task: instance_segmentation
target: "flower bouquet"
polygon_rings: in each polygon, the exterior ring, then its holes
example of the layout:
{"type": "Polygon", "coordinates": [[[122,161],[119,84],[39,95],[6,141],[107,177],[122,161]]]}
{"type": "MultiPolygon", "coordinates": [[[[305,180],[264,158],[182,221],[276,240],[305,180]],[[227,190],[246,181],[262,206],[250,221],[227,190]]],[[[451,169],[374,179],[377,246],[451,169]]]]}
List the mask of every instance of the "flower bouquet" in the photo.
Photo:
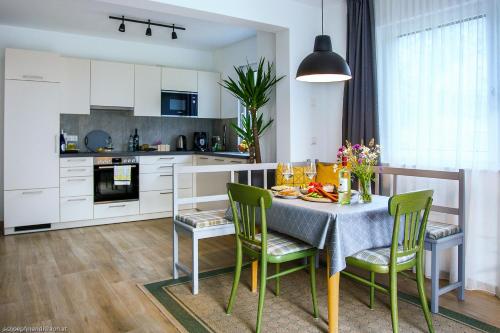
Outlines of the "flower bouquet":
{"type": "Polygon", "coordinates": [[[352,173],[357,177],[359,184],[359,188],[360,202],[364,202],[366,203],[371,202],[372,198],[371,189],[371,183],[373,176],[373,166],[377,164],[380,153],[380,146],[376,144],[374,139],[371,139],[368,145],[358,144],[353,145],[347,140],[345,145],[339,148],[337,155],[338,160],[342,162],[342,158],[346,158],[352,173]]]}

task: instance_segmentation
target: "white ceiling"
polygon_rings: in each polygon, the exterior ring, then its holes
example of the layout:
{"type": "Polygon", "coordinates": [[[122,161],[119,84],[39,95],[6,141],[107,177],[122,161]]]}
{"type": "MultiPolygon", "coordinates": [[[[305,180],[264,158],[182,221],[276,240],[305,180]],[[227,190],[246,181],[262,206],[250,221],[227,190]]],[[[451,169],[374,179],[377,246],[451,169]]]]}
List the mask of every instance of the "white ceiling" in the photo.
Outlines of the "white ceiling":
{"type": "Polygon", "coordinates": [[[162,13],[155,12],[101,2],[97,0],[0,0],[0,24],[87,35],[131,41],[158,44],[176,47],[210,50],[216,49],[253,36],[257,33],[253,28],[224,24],[162,13]],[[126,22],[126,33],[118,32],[119,21],[107,19],[109,15],[122,16],[143,20],[150,19],[155,22],[169,24],[174,24],[186,27],[187,31],[177,31],[178,40],[171,40],[171,29],[159,27],[152,27],[152,37],[145,36],[146,25],[126,22]]]}

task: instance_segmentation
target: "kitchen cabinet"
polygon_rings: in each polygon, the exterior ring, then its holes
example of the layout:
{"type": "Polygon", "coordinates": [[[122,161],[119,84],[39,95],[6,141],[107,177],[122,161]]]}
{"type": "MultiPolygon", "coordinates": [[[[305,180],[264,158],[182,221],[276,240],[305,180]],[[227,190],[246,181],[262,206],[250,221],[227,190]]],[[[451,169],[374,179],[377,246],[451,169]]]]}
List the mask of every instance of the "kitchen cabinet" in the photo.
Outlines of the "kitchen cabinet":
{"type": "Polygon", "coordinates": [[[93,196],[83,196],[79,197],[66,197],[60,199],[60,222],[84,221],[93,219],[93,196]]]}
{"type": "Polygon", "coordinates": [[[32,225],[55,223],[59,222],[59,188],[51,188],[47,189],[34,189],[26,190],[4,191],[4,228],[10,228],[32,225]]]}
{"type": "Polygon", "coordinates": [[[91,60],[91,106],[130,108],[134,107],[134,65],[125,63],[91,60]]]}
{"type": "Polygon", "coordinates": [[[198,92],[198,79],[197,81],[198,72],[193,70],[171,68],[164,67],[162,70],[162,85],[161,89],[164,90],[183,91],[194,92],[198,92]]]}
{"type": "Polygon", "coordinates": [[[72,177],[68,178],[60,178],[60,197],[81,196],[88,196],[93,195],[93,177],[72,177]]]}
{"type": "MultiPolygon", "coordinates": [[[[215,172],[217,173],[196,174],[195,178],[196,180],[196,196],[203,196],[218,195],[227,193],[226,184],[231,181],[230,172],[215,172]]],[[[246,163],[246,160],[233,159],[214,156],[196,156],[196,165],[216,165],[246,163]]],[[[220,202],[198,203],[196,208],[204,210],[222,209],[227,207],[227,201],[222,201],[220,202]]]]}
{"type": "Polygon", "coordinates": [[[220,81],[220,74],[212,72],[203,72],[199,71],[198,74],[198,118],[207,118],[218,119],[221,117],[220,108],[221,104],[220,103],[221,92],[219,83],[220,81]]]}
{"type": "Polygon", "coordinates": [[[61,59],[59,55],[53,53],[28,50],[7,48],[5,51],[5,79],[34,81],[57,82],[61,82],[61,59]]]}
{"type": "Polygon", "coordinates": [[[139,201],[130,201],[126,202],[106,203],[94,205],[94,219],[120,217],[124,216],[137,215],[139,214],[139,201]]]}
{"type": "Polygon", "coordinates": [[[167,211],[172,212],[172,191],[164,191],[150,191],[141,193],[140,200],[140,210],[141,214],[159,213],[167,211]]]}
{"type": "Polygon", "coordinates": [[[90,60],[88,59],[68,58],[65,57],[61,58],[63,70],[62,71],[62,90],[61,113],[68,114],[90,114],[90,60]]]}
{"type": "Polygon", "coordinates": [[[59,109],[60,85],[56,83],[29,81],[5,80],[4,138],[4,190],[59,188],[59,126],[60,120],[59,109]]]}
{"type": "Polygon", "coordinates": [[[135,97],[134,116],[161,116],[161,68],[157,66],[135,65],[135,97]]]}

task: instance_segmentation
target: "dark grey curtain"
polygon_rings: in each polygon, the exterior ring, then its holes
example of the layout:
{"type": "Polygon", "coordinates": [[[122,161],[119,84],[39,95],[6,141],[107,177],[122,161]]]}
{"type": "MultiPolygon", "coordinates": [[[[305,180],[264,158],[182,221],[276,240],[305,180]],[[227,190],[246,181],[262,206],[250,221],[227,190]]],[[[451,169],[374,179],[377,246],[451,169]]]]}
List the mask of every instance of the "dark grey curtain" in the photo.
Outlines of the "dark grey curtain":
{"type": "Polygon", "coordinates": [[[377,102],[376,73],[375,30],[374,17],[374,0],[347,0],[347,54],[346,59],[350,67],[352,75],[352,79],[347,82],[344,92],[343,119],[343,141],[348,140],[353,143],[360,143],[362,140],[366,145],[372,137],[378,142],[379,141],[377,102]]]}

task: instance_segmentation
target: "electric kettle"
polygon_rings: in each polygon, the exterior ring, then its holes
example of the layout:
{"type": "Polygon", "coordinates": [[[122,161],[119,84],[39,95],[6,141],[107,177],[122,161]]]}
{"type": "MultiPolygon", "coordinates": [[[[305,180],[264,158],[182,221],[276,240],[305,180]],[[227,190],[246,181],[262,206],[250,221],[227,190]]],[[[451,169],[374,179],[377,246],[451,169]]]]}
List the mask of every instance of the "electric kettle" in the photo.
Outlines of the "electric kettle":
{"type": "Polygon", "coordinates": [[[176,141],[176,150],[179,151],[186,151],[187,149],[187,147],[186,136],[182,135],[179,135],[176,141]]]}

